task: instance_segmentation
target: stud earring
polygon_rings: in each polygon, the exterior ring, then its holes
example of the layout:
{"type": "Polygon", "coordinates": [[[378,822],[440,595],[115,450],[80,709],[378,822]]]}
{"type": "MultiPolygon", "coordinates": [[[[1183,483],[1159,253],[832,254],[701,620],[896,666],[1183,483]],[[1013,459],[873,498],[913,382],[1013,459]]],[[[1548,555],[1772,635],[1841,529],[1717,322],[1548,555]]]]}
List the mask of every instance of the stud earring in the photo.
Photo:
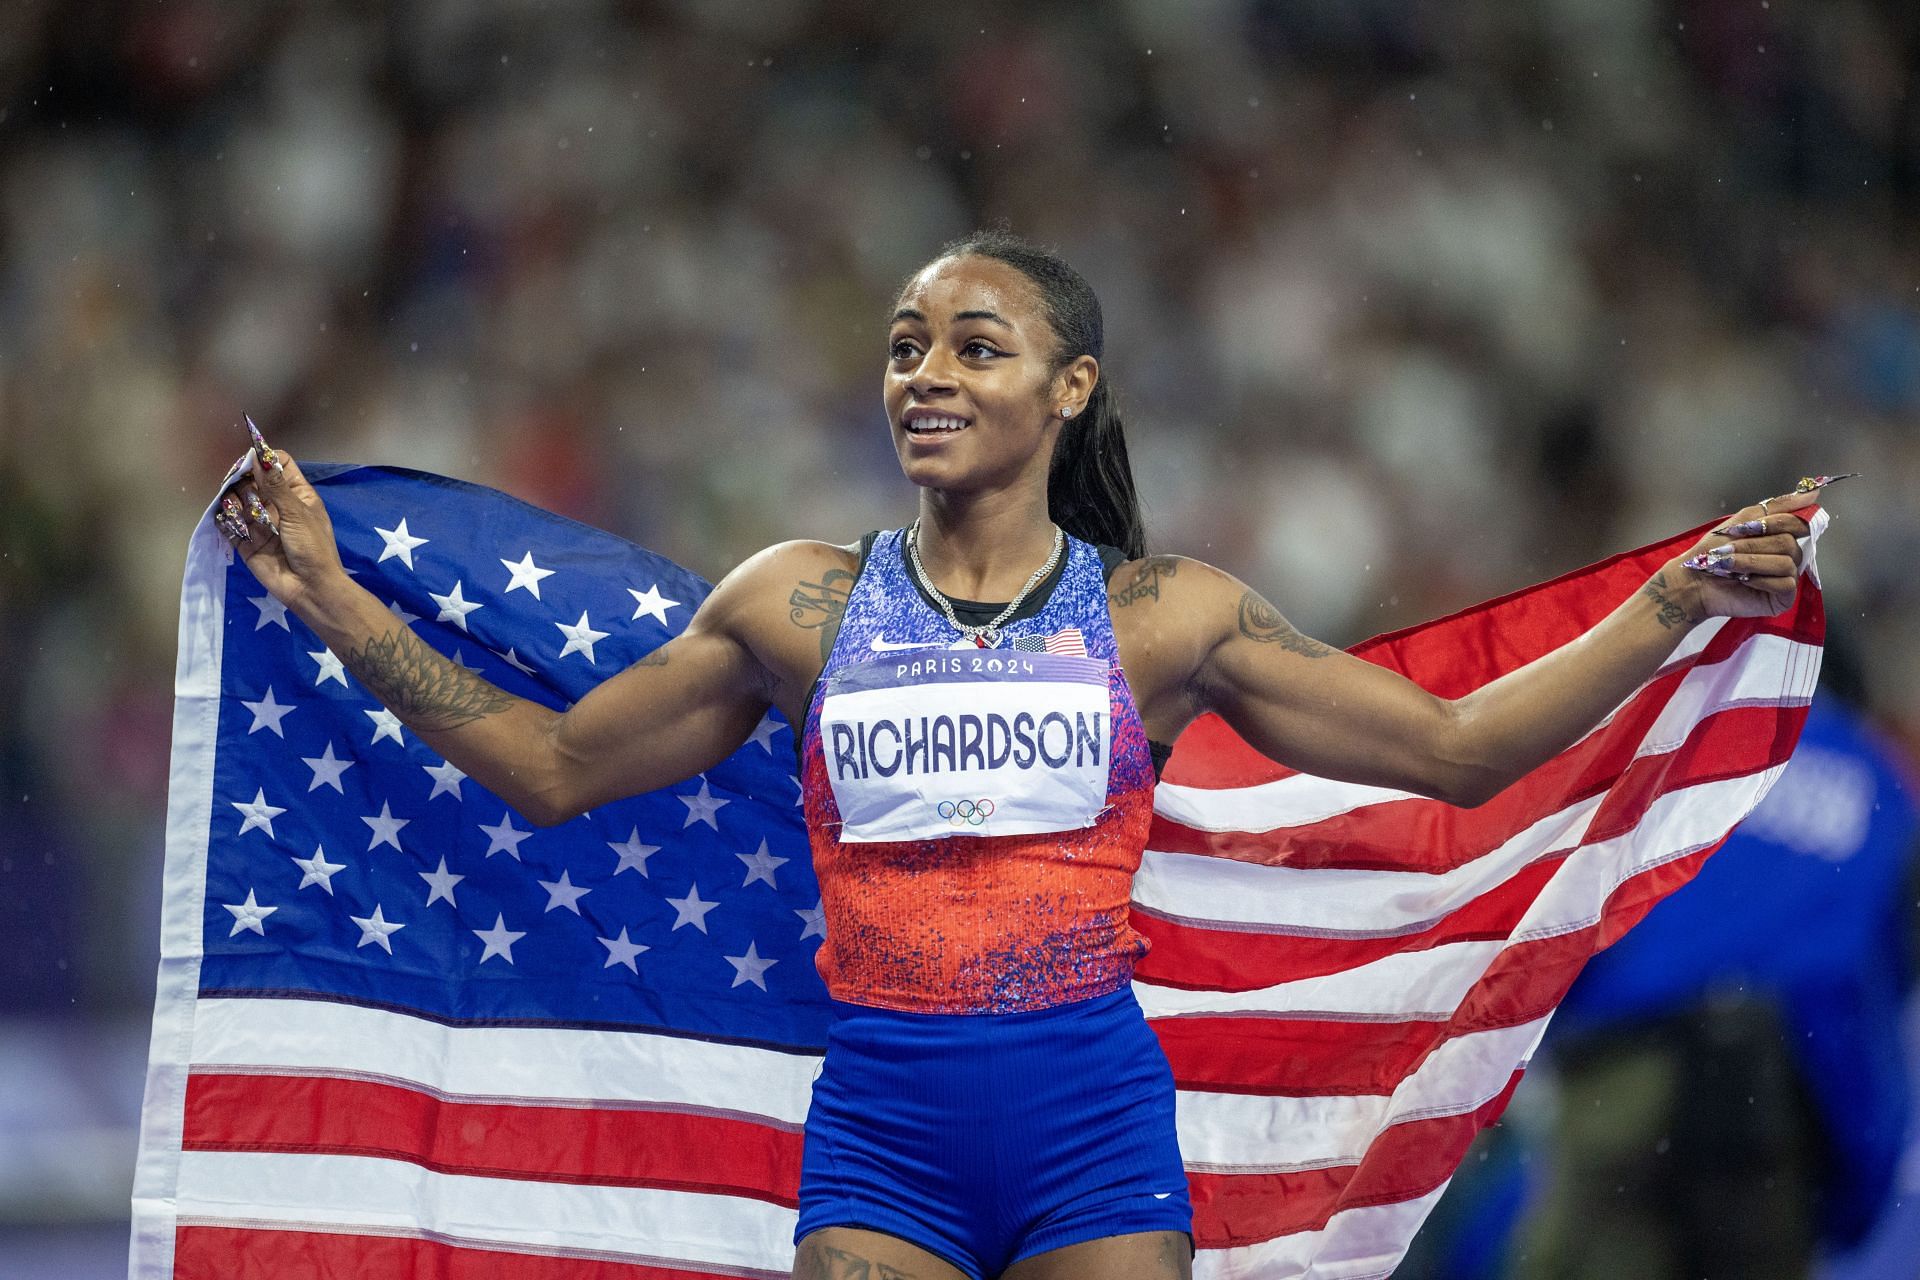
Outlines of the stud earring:
{"type": "Polygon", "coordinates": [[[1073,410],[1069,407],[1063,406],[1060,410],[1060,416],[1064,419],[1070,419],[1073,415],[1073,410]]]}

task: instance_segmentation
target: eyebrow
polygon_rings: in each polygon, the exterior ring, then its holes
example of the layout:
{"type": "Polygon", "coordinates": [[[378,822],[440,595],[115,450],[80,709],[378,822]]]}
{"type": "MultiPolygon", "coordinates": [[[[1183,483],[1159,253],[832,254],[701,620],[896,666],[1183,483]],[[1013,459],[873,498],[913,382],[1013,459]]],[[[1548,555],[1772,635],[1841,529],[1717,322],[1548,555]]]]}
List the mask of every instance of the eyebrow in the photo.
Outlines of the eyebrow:
{"type": "MultiPolygon", "coordinates": [[[[957,321],[980,319],[996,323],[1010,330],[1014,327],[998,314],[990,310],[977,309],[959,312],[953,317],[957,321]]],[[[919,311],[910,307],[904,307],[897,310],[892,321],[911,320],[925,323],[926,317],[919,311]]]]}

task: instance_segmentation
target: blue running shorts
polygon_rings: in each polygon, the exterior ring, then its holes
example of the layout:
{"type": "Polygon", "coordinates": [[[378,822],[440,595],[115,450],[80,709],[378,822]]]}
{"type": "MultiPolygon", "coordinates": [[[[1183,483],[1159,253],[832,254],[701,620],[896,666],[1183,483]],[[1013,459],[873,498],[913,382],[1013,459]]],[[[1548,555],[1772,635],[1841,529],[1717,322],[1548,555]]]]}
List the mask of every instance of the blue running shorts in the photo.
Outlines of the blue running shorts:
{"type": "Polygon", "coordinates": [[[829,1225],[865,1228],[896,1236],[936,1254],[978,1280],[1033,1254],[1105,1236],[1163,1230],[1191,1233],[1192,1213],[1175,1131],[1174,1086],[1170,1067],[1128,986],[1109,994],[1046,1009],[1003,1014],[921,1014],[835,1002],[822,1071],[816,1080],[805,1129],[796,1240],[829,1225]]]}

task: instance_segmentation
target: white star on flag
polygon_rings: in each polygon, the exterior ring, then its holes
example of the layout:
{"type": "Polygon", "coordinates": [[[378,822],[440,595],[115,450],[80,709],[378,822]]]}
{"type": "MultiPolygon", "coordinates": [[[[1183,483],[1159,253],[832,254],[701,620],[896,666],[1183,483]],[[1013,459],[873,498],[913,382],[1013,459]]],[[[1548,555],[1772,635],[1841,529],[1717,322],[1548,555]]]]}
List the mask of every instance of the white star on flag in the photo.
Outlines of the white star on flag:
{"type": "Polygon", "coordinates": [[[372,943],[379,946],[391,956],[392,950],[390,939],[391,935],[406,926],[403,922],[389,921],[384,918],[382,906],[377,903],[374,911],[370,917],[348,917],[351,921],[361,929],[361,936],[356,945],[356,949],[372,943]]]}
{"type": "Polygon", "coordinates": [[[270,685],[263,700],[253,701],[242,700],[242,705],[252,713],[253,721],[247,733],[251,734],[265,728],[272,730],[278,737],[285,738],[282,720],[296,707],[288,704],[278,704],[270,685]]]}
{"type": "Polygon", "coordinates": [[[426,545],[429,540],[411,535],[404,517],[393,531],[376,527],[375,532],[383,539],[384,547],[376,563],[398,556],[410,570],[415,569],[412,553],[415,548],[426,545]]]}
{"type": "Polygon", "coordinates": [[[510,571],[511,579],[503,594],[523,587],[536,599],[540,598],[540,581],[546,577],[552,576],[555,571],[538,567],[533,560],[529,549],[518,563],[501,558],[500,563],[510,571]]]}
{"type": "Polygon", "coordinates": [[[383,738],[390,738],[397,744],[404,745],[401,736],[401,723],[393,713],[385,708],[374,709],[363,712],[374,722],[375,732],[369,744],[376,743],[383,738]]]}
{"type": "Polygon", "coordinates": [[[506,852],[516,860],[521,859],[517,847],[533,832],[517,830],[511,820],[511,812],[507,811],[497,826],[480,825],[479,829],[490,837],[490,842],[485,856],[489,857],[498,852],[506,852]]]}
{"type": "Polygon", "coordinates": [[[418,620],[420,615],[414,614],[404,609],[397,598],[387,605],[390,612],[405,626],[409,626],[414,622],[418,620]]]}
{"type": "Polygon", "coordinates": [[[415,872],[419,877],[426,881],[430,888],[430,894],[426,903],[428,907],[443,899],[457,910],[454,887],[467,877],[460,874],[449,873],[445,859],[442,855],[434,872],[415,872]]]}
{"type": "Polygon", "coordinates": [[[456,647],[450,660],[457,666],[464,670],[477,673],[480,669],[478,665],[465,661],[462,648],[456,647]]]}
{"type": "Polygon", "coordinates": [[[514,648],[510,647],[505,653],[496,653],[496,655],[520,672],[530,676],[535,674],[534,669],[518,657],[514,648]]]}
{"type": "Polygon", "coordinates": [[[583,652],[590,664],[596,665],[594,650],[594,645],[610,633],[593,629],[590,624],[588,613],[584,609],[578,622],[574,624],[553,623],[568,639],[558,656],[562,658],[574,652],[583,652]]]}
{"type": "Polygon", "coordinates": [[[826,929],[823,905],[817,901],[814,907],[803,909],[794,909],[794,913],[801,918],[805,926],[800,936],[801,940],[814,936],[825,938],[826,929]]]}
{"type": "Polygon", "coordinates": [[[545,910],[550,911],[563,907],[577,915],[581,914],[578,904],[579,899],[589,893],[592,889],[575,886],[570,880],[570,873],[564,869],[559,880],[554,882],[537,881],[550,897],[545,910]]]}
{"type": "Polygon", "coordinates": [[[391,815],[388,802],[383,800],[381,812],[378,816],[363,816],[361,820],[370,826],[373,834],[368,847],[369,852],[383,843],[389,844],[397,851],[404,852],[397,838],[400,829],[410,823],[411,819],[395,818],[391,815]]]}
{"type": "Polygon", "coordinates": [[[485,944],[479,963],[484,964],[486,960],[496,955],[503,957],[510,964],[514,963],[511,949],[513,944],[525,936],[525,931],[513,931],[506,928],[503,915],[497,913],[495,926],[489,930],[471,930],[485,944]]]}
{"type": "Polygon", "coordinates": [[[647,859],[661,848],[646,844],[640,841],[636,825],[625,843],[608,842],[608,847],[618,855],[619,861],[613,874],[616,876],[622,872],[631,869],[636,871],[644,878],[648,878],[647,859]]]}
{"type": "Polygon", "coordinates": [[[666,610],[673,607],[680,607],[681,602],[664,598],[660,592],[657,583],[643,592],[630,588],[626,589],[636,602],[636,608],[631,620],[637,620],[644,616],[651,616],[663,625],[667,625],[666,610]]]}
{"type": "Polygon", "coordinates": [[[228,936],[232,937],[245,929],[264,937],[264,918],[278,910],[278,906],[264,906],[257,903],[254,891],[250,888],[246,901],[241,904],[222,904],[234,917],[234,923],[228,936]]]}
{"type": "Polygon", "coordinates": [[[444,794],[452,794],[458,801],[463,799],[459,784],[468,776],[449,762],[444,761],[438,765],[427,765],[421,766],[434,780],[434,786],[428,798],[430,800],[444,794]]]}
{"type": "Polygon", "coordinates": [[[729,986],[734,987],[750,982],[763,991],[767,990],[764,978],[765,971],[778,963],[778,959],[764,959],[758,956],[755,943],[751,941],[745,955],[724,957],[736,970],[734,981],[729,986]]]}
{"type": "Polygon", "coordinates": [[[451,591],[445,595],[429,592],[429,596],[441,609],[436,621],[449,622],[468,632],[467,615],[484,606],[480,603],[466,601],[462,593],[463,583],[457,580],[451,591]]]}
{"type": "Polygon", "coordinates": [[[288,621],[286,605],[269,594],[258,597],[249,597],[249,601],[259,610],[259,616],[254,629],[258,631],[271,623],[290,633],[290,625],[288,621]]]}
{"type": "Polygon", "coordinates": [[[732,801],[713,797],[706,777],[703,773],[700,777],[700,790],[694,795],[682,795],[678,797],[688,808],[688,815],[682,827],[691,826],[697,821],[705,823],[718,831],[717,811],[732,801]]]}
{"type": "Polygon", "coordinates": [[[272,819],[286,811],[284,807],[274,806],[265,801],[263,789],[257,788],[255,798],[250,802],[228,802],[240,811],[245,820],[236,835],[244,835],[247,831],[257,828],[264,829],[270,838],[274,838],[272,819]]]}
{"type": "Polygon", "coordinates": [[[707,932],[705,917],[716,906],[718,902],[701,901],[696,883],[682,899],[665,898],[667,902],[676,909],[676,918],[670,931],[675,931],[684,925],[691,924],[703,933],[707,932]]]}
{"type": "Polygon", "coordinates": [[[303,871],[303,877],[297,888],[301,889],[317,884],[329,895],[333,894],[331,876],[344,868],[345,864],[332,864],[327,859],[322,846],[316,846],[314,857],[306,859],[295,856],[289,858],[303,871]]]}
{"type": "Polygon", "coordinates": [[[778,889],[775,877],[776,869],[787,862],[789,858],[770,856],[767,843],[763,837],[755,854],[735,854],[748,868],[748,874],[743,883],[743,888],[757,881],[763,881],[771,888],[778,889]]]}
{"type": "Polygon", "coordinates": [[[599,942],[608,949],[609,955],[602,968],[621,964],[637,975],[635,956],[650,949],[647,945],[628,941],[626,928],[622,926],[617,938],[597,938],[599,942]]]}
{"type": "Polygon", "coordinates": [[[307,656],[319,665],[314,680],[315,687],[327,680],[332,680],[347,688],[343,663],[329,648],[318,651],[309,651],[307,656]]]}
{"type": "Polygon", "coordinates": [[[774,750],[772,743],[773,735],[785,726],[769,715],[763,717],[750,735],[749,740],[765,749],[771,755],[774,750]]]}
{"type": "Polygon", "coordinates": [[[343,760],[337,757],[329,740],[321,757],[302,757],[303,762],[314,772],[309,788],[309,792],[325,785],[331,787],[344,796],[344,790],[340,779],[345,770],[352,767],[355,762],[350,759],[343,760]]]}

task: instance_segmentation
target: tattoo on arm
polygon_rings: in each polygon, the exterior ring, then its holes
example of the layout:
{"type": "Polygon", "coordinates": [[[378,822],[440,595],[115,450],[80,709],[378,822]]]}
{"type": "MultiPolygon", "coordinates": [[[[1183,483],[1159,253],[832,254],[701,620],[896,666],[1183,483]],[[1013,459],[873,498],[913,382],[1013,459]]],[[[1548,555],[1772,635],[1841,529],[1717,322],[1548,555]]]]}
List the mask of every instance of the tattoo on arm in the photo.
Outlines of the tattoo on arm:
{"type": "Polygon", "coordinates": [[[1240,634],[1251,640],[1262,643],[1277,643],[1287,650],[1309,658],[1321,658],[1337,652],[1334,648],[1299,632],[1270,604],[1252,590],[1246,590],[1240,600],[1238,623],[1240,634]]]}
{"type": "Polygon", "coordinates": [[[818,582],[801,581],[789,595],[790,621],[799,628],[819,631],[821,661],[825,662],[830,655],[848,602],[855,575],[845,570],[836,568],[826,571],[818,582]]]}
{"type": "Polygon", "coordinates": [[[668,665],[669,658],[663,645],[640,658],[632,665],[642,667],[656,667],[668,665]]]}
{"type": "Polygon", "coordinates": [[[1109,592],[1109,603],[1112,608],[1122,608],[1142,599],[1159,600],[1161,579],[1177,575],[1179,561],[1174,556],[1152,556],[1141,561],[1131,579],[1118,590],[1109,592]]]}
{"type": "Polygon", "coordinates": [[[815,1241],[807,1241],[801,1248],[794,1272],[795,1280],[916,1280],[913,1274],[842,1249],[815,1241]]]}
{"type": "Polygon", "coordinates": [[[1681,603],[1675,599],[1661,569],[1643,586],[1642,591],[1656,606],[1656,619],[1665,629],[1688,628],[1699,620],[1681,603]]]}
{"type": "Polygon", "coordinates": [[[382,637],[370,637],[364,646],[350,649],[343,662],[381,703],[416,728],[429,730],[453,728],[505,710],[514,702],[511,696],[439,654],[404,625],[382,637]]]}

